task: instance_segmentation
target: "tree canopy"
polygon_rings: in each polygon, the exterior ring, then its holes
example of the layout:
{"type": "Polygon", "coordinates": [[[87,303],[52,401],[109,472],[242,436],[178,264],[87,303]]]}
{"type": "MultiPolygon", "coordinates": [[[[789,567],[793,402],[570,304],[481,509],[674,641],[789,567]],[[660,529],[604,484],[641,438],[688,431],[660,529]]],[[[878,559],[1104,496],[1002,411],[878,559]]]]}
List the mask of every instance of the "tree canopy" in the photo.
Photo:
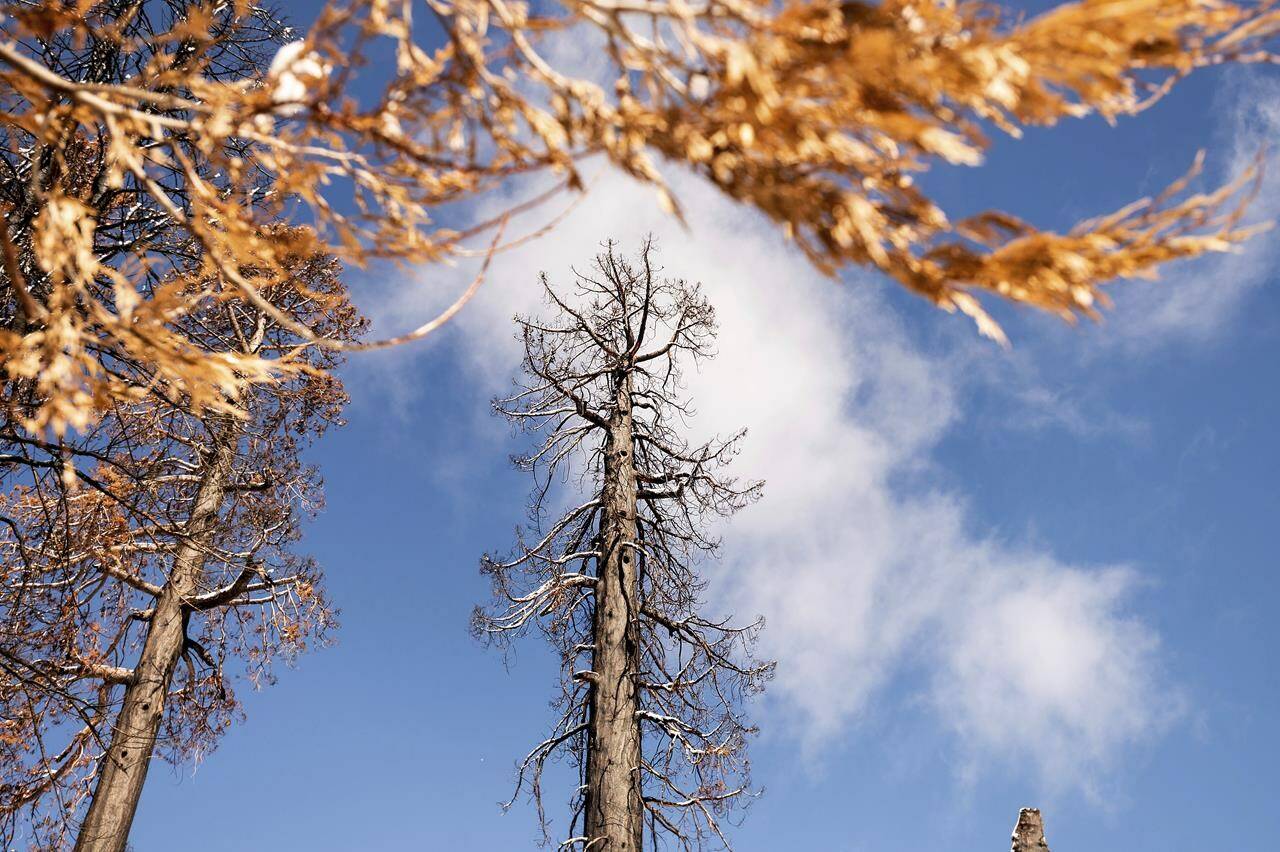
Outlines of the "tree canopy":
{"type": "MultiPolygon", "coordinates": [[[[1240,224],[1250,173],[1214,191],[1194,192],[1181,180],[1166,191],[1055,234],[997,210],[955,222],[916,185],[915,176],[937,162],[978,165],[989,135],[1095,114],[1111,120],[1142,112],[1197,68],[1224,63],[1271,61],[1267,49],[1280,23],[1275,3],[1220,0],[1080,0],[1028,18],[985,3],[943,2],[584,0],[543,5],[496,0],[433,1],[330,0],[303,37],[280,47],[270,63],[243,63],[246,49],[223,50],[233,31],[265,14],[251,3],[6,4],[0,40],[0,88],[10,184],[23,186],[22,204],[9,200],[2,236],[10,304],[0,346],[8,376],[35,381],[41,402],[26,419],[33,429],[84,427],[114,398],[135,392],[99,365],[101,351],[127,352],[154,365],[155,376],[205,407],[225,407],[225,391],[299,368],[293,359],[224,352],[205,358],[172,321],[207,299],[246,298],[310,345],[351,350],[392,341],[336,341],[279,313],[260,290],[289,275],[284,258],[321,252],[355,265],[381,259],[433,265],[491,252],[539,232],[505,236],[509,216],[589,186],[588,162],[600,159],[655,187],[662,204],[679,213],[661,173],[665,164],[683,166],[777,223],[823,270],[869,265],[945,309],[966,312],[990,337],[1003,338],[979,300],[990,293],[1063,316],[1093,315],[1110,280],[1151,273],[1168,261],[1231,248],[1255,231],[1240,224]],[[551,188],[466,229],[448,225],[447,209],[502,191],[534,172],[551,175],[551,188]],[[48,60],[51,45],[91,45],[127,73],[104,79],[48,60]],[[102,253],[95,237],[123,211],[146,210],[147,224],[120,253],[102,253]],[[172,268],[161,242],[180,238],[192,247],[181,274],[200,288],[142,286],[172,268]],[[574,43],[599,48],[590,63],[571,58],[574,43]]],[[[437,318],[400,339],[422,336],[440,324],[437,318]]]]}

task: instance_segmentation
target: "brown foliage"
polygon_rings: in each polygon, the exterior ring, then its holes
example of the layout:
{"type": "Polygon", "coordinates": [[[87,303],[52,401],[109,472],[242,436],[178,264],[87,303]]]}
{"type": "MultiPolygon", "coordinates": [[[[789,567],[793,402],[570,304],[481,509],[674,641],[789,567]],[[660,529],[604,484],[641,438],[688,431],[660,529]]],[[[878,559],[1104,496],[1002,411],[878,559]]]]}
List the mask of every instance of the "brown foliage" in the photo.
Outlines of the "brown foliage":
{"type": "Polygon", "coordinates": [[[505,221],[504,215],[462,231],[440,224],[441,209],[503,187],[519,175],[551,171],[566,189],[583,189],[583,160],[596,154],[657,189],[664,204],[678,208],[662,182],[658,161],[681,164],[777,222],[822,269],[870,264],[941,307],[970,314],[993,338],[1002,336],[975,296],[990,292],[1067,317],[1093,313],[1103,283],[1150,273],[1167,261],[1227,249],[1253,233],[1239,224],[1242,181],[1215,192],[1145,202],[1056,235],[997,212],[955,223],[916,186],[912,176],[939,161],[975,166],[982,158],[984,128],[1017,135],[1022,128],[1095,113],[1111,119],[1140,112],[1194,69],[1224,62],[1271,60],[1265,49],[1280,24],[1273,0],[1080,0],[1025,20],[981,3],[706,0],[573,0],[540,12],[510,0],[332,1],[306,36],[278,51],[272,64],[227,62],[229,34],[254,18],[250,5],[185,6],[163,32],[139,33],[133,3],[116,15],[90,4],[9,6],[0,48],[0,88],[10,169],[25,191],[8,203],[3,245],[12,304],[0,347],[9,376],[33,383],[36,403],[24,417],[31,429],[83,428],[129,389],[99,365],[103,351],[148,361],[156,379],[209,409],[223,409],[227,391],[280,376],[293,362],[234,352],[201,358],[172,321],[204,297],[246,299],[312,345],[352,349],[276,314],[260,288],[287,276],[282,258],[306,248],[357,264],[384,257],[421,265],[473,255],[471,241],[505,221]],[[130,69],[128,77],[94,77],[51,66],[33,44],[98,44],[130,69]],[[102,231],[123,211],[148,210],[147,226],[112,254],[94,250],[102,231]],[[598,46],[607,68],[590,79],[556,64],[557,50],[570,41],[598,46]],[[208,285],[202,292],[146,284],[167,271],[180,244],[185,275],[208,285]],[[282,220],[301,226],[284,246],[265,225],[282,220]],[[373,55],[395,57],[390,67],[369,65],[373,55]]]}

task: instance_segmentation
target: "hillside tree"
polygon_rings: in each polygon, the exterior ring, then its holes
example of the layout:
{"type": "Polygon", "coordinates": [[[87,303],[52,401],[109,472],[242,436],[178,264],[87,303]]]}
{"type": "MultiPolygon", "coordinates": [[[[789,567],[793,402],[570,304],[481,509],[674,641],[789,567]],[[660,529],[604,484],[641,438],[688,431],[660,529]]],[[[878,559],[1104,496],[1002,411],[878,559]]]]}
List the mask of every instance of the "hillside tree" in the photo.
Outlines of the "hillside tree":
{"type": "Polygon", "coordinates": [[[743,434],[697,443],[686,438],[684,422],[691,410],[682,394],[682,369],[710,355],[715,329],[714,311],[696,285],[661,276],[650,240],[631,263],[609,242],[588,273],[576,273],[572,293],[559,293],[542,277],[551,314],[517,319],[525,352],[517,393],[494,404],[498,412],[539,437],[538,447],[517,463],[536,477],[528,528],[508,557],[486,556],[482,569],[492,580],[497,603],[477,610],[473,622],[477,635],[502,643],[537,628],[559,653],[562,664],[556,721],[550,733],[519,764],[516,794],[530,790],[546,832],[541,780],[546,762],[561,753],[573,759],[582,779],[571,805],[570,833],[561,848],[640,852],[649,838],[687,850],[727,844],[722,815],[752,795],[745,746],[754,729],[744,716],[744,700],[762,689],[774,665],[754,660],[750,651],[762,621],[742,625],[703,613],[705,582],[698,565],[718,549],[705,524],[753,502],[762,485],[728,478],[724,472],[743,434]],[[562,490],[553,486],[568,476],[583,492],[561,511],[562,490]]]}

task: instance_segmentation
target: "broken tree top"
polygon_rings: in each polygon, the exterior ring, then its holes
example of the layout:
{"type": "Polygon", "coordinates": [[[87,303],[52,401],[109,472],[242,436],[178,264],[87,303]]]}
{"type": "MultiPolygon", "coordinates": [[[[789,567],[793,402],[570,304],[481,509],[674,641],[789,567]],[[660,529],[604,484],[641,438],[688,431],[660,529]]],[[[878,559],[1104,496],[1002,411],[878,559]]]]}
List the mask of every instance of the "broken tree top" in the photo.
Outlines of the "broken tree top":
{"type": "Polygon", "coordinates": [[[1012,835],[1012,852],[1049,852],[1049,848],[1045,839],[1043,822],[1040,810],[1033,808],[1022,808],[1012,835]]]}

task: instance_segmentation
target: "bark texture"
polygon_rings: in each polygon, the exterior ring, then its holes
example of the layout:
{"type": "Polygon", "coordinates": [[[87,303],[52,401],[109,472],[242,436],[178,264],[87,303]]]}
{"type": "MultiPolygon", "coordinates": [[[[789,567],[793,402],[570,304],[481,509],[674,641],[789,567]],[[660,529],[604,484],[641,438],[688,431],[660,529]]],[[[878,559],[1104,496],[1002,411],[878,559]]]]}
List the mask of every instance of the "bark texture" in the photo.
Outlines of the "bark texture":
{"type": "Polygon", "coordinates": [[[601,555],[594,625],[592,667],[595,676],[589,704],[585,833],[595,848],[612,852],[641,852],[644,808],[642,797],[640,706],[636,682],[640,667],[638,630],[640,597],[636,543],[637,484],[635,467],[630,372],[616,375],[617,399],[606,442],[602,496],[601,555]]]}
{"type": "Polygon", "coordinates": [[[196,596],[210,538],[214,534],[221,506],[226,493],[238,436],[238,427],[228,423],[218,433],[197,491],[182,542],[175,555],[172,571],[156,602],[142,650],[115,721],[93,796],[75,845],[76,852],[124,852],[165,711],[165,704],[177,664],[186,649],[190,601],[196,596]]]}
{"type": "Polygon", "coordinates": [[[1044,828],[1041,814],[1039,810],[1034,808],[1022,808],[1012,835],[1012,852],[1050,852],[1045,838],[1044,828]]]}

